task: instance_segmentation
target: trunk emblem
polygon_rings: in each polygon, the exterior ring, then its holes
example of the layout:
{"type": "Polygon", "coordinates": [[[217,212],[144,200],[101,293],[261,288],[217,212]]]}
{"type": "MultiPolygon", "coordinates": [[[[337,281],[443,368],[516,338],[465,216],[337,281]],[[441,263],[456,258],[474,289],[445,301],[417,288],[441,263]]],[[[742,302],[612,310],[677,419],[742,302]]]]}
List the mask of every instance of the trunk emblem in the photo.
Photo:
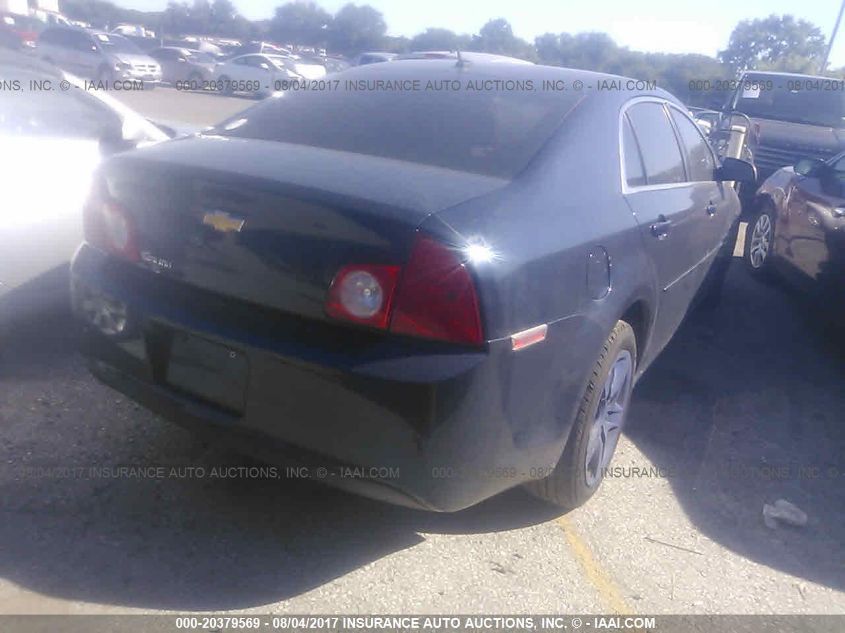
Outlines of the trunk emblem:
{"type": "Polygon", "coordinates": [[[205,213],[202,220],[203,224],[211,227],[216,231],[223,233],[234,232],[240,232],[245,224],[245,219],[217,210],[214,211],[205,213]]]}

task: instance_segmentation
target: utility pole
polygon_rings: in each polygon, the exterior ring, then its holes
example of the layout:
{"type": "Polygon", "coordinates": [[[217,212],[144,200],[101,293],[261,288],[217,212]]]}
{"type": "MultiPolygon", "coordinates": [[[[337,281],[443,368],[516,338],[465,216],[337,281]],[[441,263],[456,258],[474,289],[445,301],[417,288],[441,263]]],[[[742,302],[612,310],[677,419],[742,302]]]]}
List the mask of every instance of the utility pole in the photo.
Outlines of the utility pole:
{"type": "Polygon", "coordinates": [[[820,70],[820,74],[825,72],[834,41],[838,31],[845,7],[845,0],[843,0],[839,10],[838,14],[827,48],[824,59],[823,59],[820,70]]]}

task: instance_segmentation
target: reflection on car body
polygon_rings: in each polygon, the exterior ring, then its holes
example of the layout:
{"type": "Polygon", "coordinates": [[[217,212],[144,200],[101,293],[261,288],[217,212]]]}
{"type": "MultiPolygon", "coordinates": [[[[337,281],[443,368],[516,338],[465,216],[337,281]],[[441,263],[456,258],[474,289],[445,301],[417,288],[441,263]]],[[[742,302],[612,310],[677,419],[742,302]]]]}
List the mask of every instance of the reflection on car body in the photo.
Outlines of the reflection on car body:
{"type": "MultiPolygon", "coordinates": [[[[657,88],[651,92],[429,91],[294,92],[265,101],[202,135],[116,156],[105,166],[86,209],[86,241],[74,259],[72,273],[75,310],[87,325],[84,349],[97,377],[178,423],[219,435],[266,460],[319,465],[333,473],[350,466],[398,474],[392,478],[328,477],[325,481],[393,502],[440,510],[458,510],[524,481],[538,497],[569,507],[585,502],[598,487],[616,446],[634,383],[674,334],[740,209],[737,196],[723,181],[746,179],[752,168],[739,160],[719,165],[707,142],[678,100],[657,88]],[[114,317],[102,328],[84,307],[94,302],[114,317]],[[169,263],[167,267],[149,265],[150,256],[169,263]]],[[[524,64],[459,64],[449,59],[369,65],[345,71],[350,80],[513,81],[597,81],[605,75],[524,64]]]]}

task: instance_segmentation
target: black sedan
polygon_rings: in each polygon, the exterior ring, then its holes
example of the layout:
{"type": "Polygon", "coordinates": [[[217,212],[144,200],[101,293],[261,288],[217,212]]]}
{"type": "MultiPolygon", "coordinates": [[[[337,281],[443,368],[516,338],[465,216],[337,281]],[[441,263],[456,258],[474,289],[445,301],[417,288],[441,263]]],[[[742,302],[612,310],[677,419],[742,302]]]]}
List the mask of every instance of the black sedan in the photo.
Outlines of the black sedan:
{"type": "Polygon", "coordinates": [[[818,297],[836,302],[839,309],[845,306],[843,291],[845,287],[845,151],[826,161],[815,159],[802,159],[794,166],[778,170],[765,181],[758,192],[755,202],[755,212],[748,225],[745,242],[745,260],[752,273],[765,277],[776,271],[799,287],[818,297]]]}
{"type": "Polygon", "coordinates": [[[626,79],[550,67],[444,61],[401,61],[352,69],[328,91],[290,91],[250,109],[204,134],[115,157],[104,168],[86,211],[86,240],[71,266],[75,311],[87,325],[85,349],[96,377],[168,418],[216,436],[267,461],[300,466],[292,472],[388,501],[436,510],[458,510],[522,482],[544,499],[572,508],[595,493],[618,442],[634,383],[674,334],[740,210],[736,194],[726,181],[753,178],[751,165],[729,159],[721,166],[685,108],[667,92],[629,90],[626,79]],[[560,89],[583,81],[582,90],[560,89]]]}

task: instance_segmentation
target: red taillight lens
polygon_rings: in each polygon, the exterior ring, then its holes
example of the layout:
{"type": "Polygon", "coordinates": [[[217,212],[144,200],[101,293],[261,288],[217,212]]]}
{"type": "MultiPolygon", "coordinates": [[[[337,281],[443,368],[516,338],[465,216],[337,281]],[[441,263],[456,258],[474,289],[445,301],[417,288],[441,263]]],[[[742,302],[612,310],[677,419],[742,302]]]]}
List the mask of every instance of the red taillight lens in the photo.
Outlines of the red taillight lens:
{"type": "Polygon", "coordinates": [[[408,262],[403,270],[396,266],[366,265],[352,265],[342,268],[336,275],[329,290],[326,309],[329,316],[402,334],[476,346],[484,342],[478,303],[473,279],[457,251],[427,236],[420,236],[415,242],[408,262]]]}
{"type": "Polygon", "coordinates": [[[457,251],[426,236],[420,236],[415,243],[408,263],[404,271],[394,304],[390,328],[392,332],[459,343],[478,345],[483,342],[482,330],[477,297],[473,280],[457,251]]]}
{"type": "Polygon", "coordinates": [[[135,228],[131,217],[125,209],[118,203],[110,198],[101,186],[95,186],[94,192],[84,206],[83,219],[85,240],[92,245],[109,253],[134,261],[139,261],[140,257],[137,245],[135,228]]]}
{"type": "Polygon", "coordinates": [[[353,265],[345,267],[338,272],[331,285],[326,306],[327,313],[333,317],[383,329],[387,328],[391,305],[400,268],[396,266],[364,265],[353,265]]]}

